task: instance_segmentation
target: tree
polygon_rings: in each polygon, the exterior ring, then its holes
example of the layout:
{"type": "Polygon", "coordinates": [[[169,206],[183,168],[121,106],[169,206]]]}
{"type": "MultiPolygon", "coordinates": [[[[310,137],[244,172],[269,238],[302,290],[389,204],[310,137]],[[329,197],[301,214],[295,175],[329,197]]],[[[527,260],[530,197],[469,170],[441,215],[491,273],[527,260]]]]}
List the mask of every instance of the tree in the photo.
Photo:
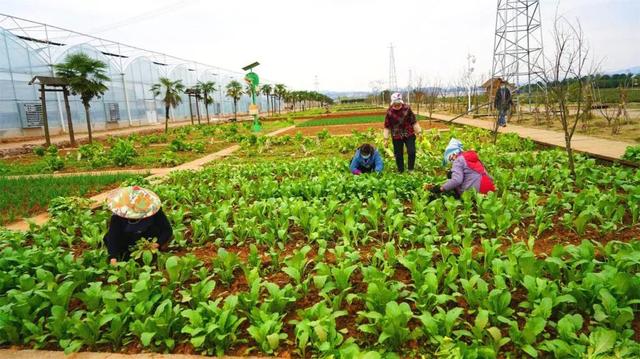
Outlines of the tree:
{"type": "Polygon", "coordinates": [[[202,93],[205,106],[205,110],[207,118],[207,123],[210,123],[209,113],[208,109],[209,105],[213,103],[213,98],[209,94],[216,91],[216,83],[213,81],[207,81],[205,82],[199,81],[195,87],[202,93]]]}
{"type": "Polygon", "coordinates": [[[68,54],[63,63],[54,65],[57,76],[64,78],[68,81],[70,90],[73,95],[79,95],[85,110],[85,116],[87,124],[89,143],[92,143],[92,132],[90,116],[90,101],[96,98],[100,98],[108,89],[106,83],[111,80],[106,74],[107,68],[107,64],[99,60],[94,59],[83,53],[68,54]]]}
{"type": "Polygon", "coordinates": [[[226,96],[232,98],[233,102],[234,112],[234,121],[238,120],[237,119],[237,103],[240,99],[243,93],[243,89],[241,84],[237,81],[233,80],[227,84],[226,87],[226,96]]]}
{"type": "Polygon", "coordinates": [[[165,77],[160,77],[159,82],[151,87],[152,92],[156,97],[161,95],[164,90],[163,100],[165,107],[165,133],[168,133],[168,123],[170,116],[170,108],[176,108],[182,101],[181,94],[184,92],[185,88],[181,80],[177,80],[173,81],[165,77]]]}
{"type": "Polygon", "coordinates": [[[431,124],[432,119],[432,115],[436,107],[438,100],[442,93],[439,82],[434,82],[434,83],[427,85],[424,90],[424,97],[430,123],[431,124]]]}
{"type": "Polygon", "coordinates": [[[281,102],[284,97],[285,97],[287,90],[286,91],[286,86],[283,84],[275,84],[274,89],[274,93],[275,95],[278,99],[278,113],[281,113],[281,102]]]}
{"type": "Polygon", "coordinates": [[[270,106],[269,105],[270,99],[271,93],[272,95],[273,90],[272,86],[269,84],[263,84],[260,89],[261,93],[265,95],[267,99],[267,113],[269,116],[269,110],[270,106]]]}
{"type": "Polygon", "coordinates": [[[551,57],[547,66],[548,72],[543,76],[550,100],[558,110],[564,134],[565,144],[565,149],[568,155],[569,167],[572,177],[576,177],[574,157],[571,142],[579,120],[583,115],[584,109],[584,91],[596,69],[587,70],[587,62],[590,57],[580,23],[573,24],[562,17],[556,17],[552,33],[554,53],[551,57]],[[575,111],[571,112],[569,109],[570,83],[575,83],[575,111]]]}

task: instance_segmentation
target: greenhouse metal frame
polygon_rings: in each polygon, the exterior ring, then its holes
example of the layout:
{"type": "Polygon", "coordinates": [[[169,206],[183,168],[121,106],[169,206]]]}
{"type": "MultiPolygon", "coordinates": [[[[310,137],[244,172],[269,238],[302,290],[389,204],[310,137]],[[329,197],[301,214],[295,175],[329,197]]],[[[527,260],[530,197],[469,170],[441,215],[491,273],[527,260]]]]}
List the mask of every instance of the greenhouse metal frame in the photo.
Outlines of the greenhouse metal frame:
{"type": "MultiPolygon", "coordinates": [[[[150,87],[162,76],[176,80],[180,79],[187,88],[195,86],[198,81],[215,81],[218,89],[212,96],[214,101],[209,106],[209,113],[214,116],[233,113],[233,101],[224,95],[224,88],[232,79],[243,83],[243,73],[136,47],[74,31],[5,14],[0,15],[0,138],[41,135],[43,131],[39,122],[41,105],[37,88],[27,83],[35,76],[54,76],[54,65],[63,61],[68,54],[82,52],[108,64],[107,74],[112,80],[106,85],[110,88],[102,97],[91,102],[91,114],[92,126],[97,130],[131,126],[149,125],[164,122],[164,105],[159,97],[154,97],[150,87]]],[[[62,95],[58,94],[47,99],[47,113],[52,134],[67,132],[62,95]]],[[[70,101],[74,130],[81,132],[86,131],[83,106],[78,96],[71,96],[70,101]]],[[[183,120],[189,117],[189,101],[185,93],[182,103],[176,108],[171,110],[171,121],[183,120]]],[[[251,102],[249,96],[242,96],[238,104],[238,113],[246,113],[251,102]]],[[[266,108],[267,99],[261,96],[260,101],[261,108],[266,108]]]]}

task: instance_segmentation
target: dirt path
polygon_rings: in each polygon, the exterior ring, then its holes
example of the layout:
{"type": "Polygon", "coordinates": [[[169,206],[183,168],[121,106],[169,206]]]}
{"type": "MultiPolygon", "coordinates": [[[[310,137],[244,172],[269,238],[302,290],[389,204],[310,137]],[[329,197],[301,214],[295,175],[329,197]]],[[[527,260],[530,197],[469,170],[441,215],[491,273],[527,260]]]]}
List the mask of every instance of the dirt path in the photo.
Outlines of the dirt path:
{"type": "MultiPolygon", "coordinates": [[[[315,136],[326,128],[331,135],[350,135],[353,131],[362,132],[366,132],[371,129],[382,131],[384,124],[383,122],[373,122],[371,123],[336,125],[317,126],[307,127],[296,127],[281,134],[284,135],[288,135],[295,136],[299,131],[304,136],[315,136]]],[[[436,121],[429,125],[428,121],[420,121],[420,124],[423,130],[428,130],[433,128],[438,129],[445,129],[448,127],[436,121]]]]}
{"type": "MultiPolygon", "coordinates": [[[[208,155],[187,163],[171,168],[164,168],[152,169],[146,170],[152,174],[148,179],[152,181],[158,181],[172,172],[184,170],[198,170],[202,169],[204,165],[215,160],[225,157],[240,149],[240,145],[233,145],[217,152],[208,155]]],[[[12,223],[4,227],[7,229],[17,231],[25,231],[30,228],[30,224],[41,225],[45,223],[49,220],[49,216],[46,212],[37,215],[33,217],[12,223]]],[[[107,191],[91,197],[93,209],[98,207],[105,201],[107,194],[111,191],[107,191]]],[[[276,136],[294,128],[292,125],[272,132],[265,136],[276,136]]]]}

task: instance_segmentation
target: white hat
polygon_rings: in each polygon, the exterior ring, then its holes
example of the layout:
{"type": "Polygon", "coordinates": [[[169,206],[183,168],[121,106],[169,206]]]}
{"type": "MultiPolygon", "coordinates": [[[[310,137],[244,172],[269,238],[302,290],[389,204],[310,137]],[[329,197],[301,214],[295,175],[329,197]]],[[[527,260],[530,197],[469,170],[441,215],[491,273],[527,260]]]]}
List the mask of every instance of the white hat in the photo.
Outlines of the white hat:
{"type": "Polygon", "coordinates": [[[391,105],[398,103],[404,104],[404,102],[402,99],[402,94],[400,93],[393,93],[391,96],[391,105]]]}

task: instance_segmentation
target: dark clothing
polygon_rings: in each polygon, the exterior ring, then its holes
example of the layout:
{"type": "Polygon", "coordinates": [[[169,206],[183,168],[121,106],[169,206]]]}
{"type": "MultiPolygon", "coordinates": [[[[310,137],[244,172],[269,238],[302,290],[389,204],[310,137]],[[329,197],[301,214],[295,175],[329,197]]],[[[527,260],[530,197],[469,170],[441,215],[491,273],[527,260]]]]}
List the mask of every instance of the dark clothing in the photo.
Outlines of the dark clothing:
{"type": "Polygon", "coordinates": [[[408,159],[408,170],[413,172],[415,163],[416,151],[416,144],[415,146],[416,138],[414,134],[413,136],[406,138],[396,140],[394,137],[393,141],[394,155],[397,167],[399,172],[404,172],[404,146],[406,145],[407,149],[408,159]]]}
{"type": "MultiPolygon", "coordinates": [[[[369,173],[373,173],[374,171],[373,167],[368,167],[370,168],[364,167],[358,167],[356,170],[363,174],[369,173]]],[[[354,174],[359,174],[354,170],[350,171],[354,174]]]]}
{"type": "Polygon", "coordinates": [[[441,191],[440,186],[435,186],[429,191],[431,192],[428,198],[428,202],[434,200],[439,197],[444,196],[450,196],[459,199],[461,198],[459,194],[455,191],[441,191]]]}
{"type": "Polygon", "coordinates": [[[512,106],[513,102],[511,93],[509,89],[505,87],[500,87],[496,93],[494,104],[496,110],[501,111],[507,111],[512,106]]]}
{"type": "Polygon", "coordinates": [[[500,109],[499,112],[498,121],[498,125],[501,126],[506,126],[507,124],[507,116],[508,110],[506,109],[500,109]]]}
{"type": "Polygon", "coordinates": [[[385,117],[384,127],[390,130],[393,140],[403,140],[415,136],[414,128],[413,127],[416,122],[416,117],[409,106],[403,103],[403,107],[398,110],[393,109],[393,107],[389,108],[385,117]]]}
{"type": "Polygon", "coordinates": [[[124,260],[128,260],[130,253],[129,247],[134,246],[138,240],[143,238],[148,239],[156,238],[159,246],[169,242],[172,236],[172,228],[164,212],[160,209],[157,213],[150,217],[138,221],[134,223],[130,220],[116,215],[112,215],[108,231],[103,240],[108,250],[110,259],[124,260]]]}

